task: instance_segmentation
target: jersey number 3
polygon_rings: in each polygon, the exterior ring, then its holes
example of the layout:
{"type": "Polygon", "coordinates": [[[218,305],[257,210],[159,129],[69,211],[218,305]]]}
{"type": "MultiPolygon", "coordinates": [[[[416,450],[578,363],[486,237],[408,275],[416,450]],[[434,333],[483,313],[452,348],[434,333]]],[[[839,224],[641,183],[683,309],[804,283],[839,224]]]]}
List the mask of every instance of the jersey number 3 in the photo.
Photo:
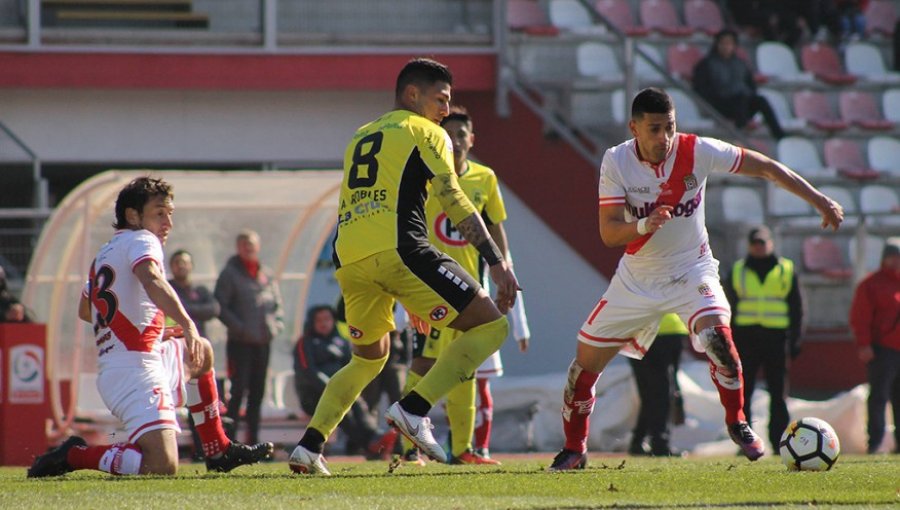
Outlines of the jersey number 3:
{"type": "Polygon", "coordinates": [[[91,282],[92,292],[92,299],[94,306],[97,310],[95,328],[99,327],[102,328],[109,327],[117,311],[118,304],[116,295],[109,290],[115,278],[114,270],[109,265],[104,265],[97,271],[93,281],[91,282]]]}
{"type": "Polygon", "coordinates": [[[362,138],[355,146],[352,158],[352,163],[348,177],[348,187],[351,189],[373,186],[376,182],[379,165],[376,156],[381,149],[383,138],[383,132],[377,131],[362,138]],[[365,177],[360,177],[359,172],[360,165],[366,165],[365,177]]]}

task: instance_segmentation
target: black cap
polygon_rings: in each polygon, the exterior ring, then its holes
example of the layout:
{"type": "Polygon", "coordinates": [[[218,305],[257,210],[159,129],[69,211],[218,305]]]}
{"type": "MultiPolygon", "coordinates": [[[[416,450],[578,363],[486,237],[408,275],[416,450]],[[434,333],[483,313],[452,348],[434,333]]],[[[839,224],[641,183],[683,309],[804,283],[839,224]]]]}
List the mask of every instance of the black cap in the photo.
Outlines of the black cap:
{"type": "Polygon", "coordinates": [[[888,239],[884,246],[882,253],[882,260],[887,257],[892,256],[900,256],[900,239],[892,238],[893,239],[888,239]]]}
{"type": "Polygon", "coordinates": [[[758,226],[754,227],[750,230],[748,238],[748,243],[761,242],[766,242],[772,240],[772,236],[771,232],[769,228],[763,225],[758,226]]]}

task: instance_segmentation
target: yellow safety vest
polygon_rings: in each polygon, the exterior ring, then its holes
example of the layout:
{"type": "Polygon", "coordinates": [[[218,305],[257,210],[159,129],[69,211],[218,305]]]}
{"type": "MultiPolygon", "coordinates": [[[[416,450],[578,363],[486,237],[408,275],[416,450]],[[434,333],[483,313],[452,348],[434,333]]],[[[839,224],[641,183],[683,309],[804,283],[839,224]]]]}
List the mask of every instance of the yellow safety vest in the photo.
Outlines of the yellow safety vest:
{"type": "Polygon", "coordinates": [[[763,282],[760,282],[757,272],[746,269],[744,258],[734,263],[732,274],[732,283],[738,298],[735,320],[735,326],[751,326],[755,325],[775,329],[787,329],[790,325],[788,304],[786,298],[791,290],[794,271],[793,261],[779,256],[778,263],[766,276],[763,282]]]}
{"type": "Polygon", "coordinates": [[[689,331],[676,313],[668,313],[661,318],[658,334],[661,335],[688,335],[689,331]]]}

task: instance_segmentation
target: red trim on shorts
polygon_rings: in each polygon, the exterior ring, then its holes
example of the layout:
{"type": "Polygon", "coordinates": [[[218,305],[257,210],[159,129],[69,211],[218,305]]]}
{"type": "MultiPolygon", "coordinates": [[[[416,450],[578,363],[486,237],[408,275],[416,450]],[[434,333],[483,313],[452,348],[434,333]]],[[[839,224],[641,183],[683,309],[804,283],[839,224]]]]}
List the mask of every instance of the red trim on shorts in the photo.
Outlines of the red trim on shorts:
{"type": "Polygon", "coordinates": [[[643,348],[637,341],[636,339],[632,338],[631,337],[630,342],[631,346],[636,350],[641,353],[642,357],[643,356],[647,354],[647,349],[643,348]]]}
{"type": "Polygon", "coordinates": [[[149,427],[150,427],[162,424],[173,425],[177,428],[178,426],[177,422],[173,420],[163,419],[149,422],[141,426],[137,429],[129,436],[128,443],[134,443],[137,436],[139,436],[142,431],[149,427]]]}
{"type": "Polygon", "coordinates": [[[607,303],[608,301],[602,298],[600,300],[589,317],[587,323],[591,325],[598,314],[607,303]]]}
{"type": "Polygon", "coordinates": [[[710,307],[706,307],[702,308],[693,314],[690,318],[688,322],[688,328],[691,333],[694,331],[693,324],[696,318],[701,314],[708,311],[715,310],[730,311],[724,307],[715,306],[710,307]]]}
{"type": "Polygon", "coordinates": [[[184,370],[183,366],[184,362],[184,347],[180,340],[171,340],[176,342],[176,356],[177,360],[174,369],[178,370],[177,393],[177,398],[175,404],[176,408],[184,405],[186,401],[185,396],[183,391],[185,383],[184,380],[184,370]]]}

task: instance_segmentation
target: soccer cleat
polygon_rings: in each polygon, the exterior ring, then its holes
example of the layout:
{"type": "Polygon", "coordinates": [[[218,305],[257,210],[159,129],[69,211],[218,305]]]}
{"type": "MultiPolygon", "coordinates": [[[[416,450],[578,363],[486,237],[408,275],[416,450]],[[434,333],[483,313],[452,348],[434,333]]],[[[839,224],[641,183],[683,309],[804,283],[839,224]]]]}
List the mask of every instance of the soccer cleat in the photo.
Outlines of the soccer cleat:
{"type": "Polygon", "coordinates": [[[423,467],[427,465],[427,462],[420,455],[419,451],[417,447],[411,448],[402,455],[402,460],[405,462],[414,464],[418,466],[423,467]]]}
{"type": "Polygon", "coordinates": [[[289,459],[289,467],[294,473],[303,474],[318,474],[328,476],[332,475],[326,466],[325,458],[322,454],[313,452],[298,444],[292,453],[289,459]]]}
{"type": "Polygon", "coordinates": [[[447,463],[447,457],[445,452],[438,442],[435,440],[431,431],[433,427],[430,418],[414,415],[405,411],[400,405],[399,402],[395,402],[387,411],[385,415],[388,424],[396,428],[416,445],[423,452],[428,456],[433,459],[443,463],[447,463]]]}
{"type": "Polygon", "coordinates": [[[72,436],[57,447],[49,450],[45,453],[35,458],[34,462],[27,472],[27,477],[31,478],[36,477],[41,477],[60,476],[74,470],[67,462],[67,455],[69,450],[74,446],[86,447],[87,443],[80,437],[72,436]]]}
{"type": "Polygon", "coordinates": [[[765,446],[763,441],[750,427],[748,423],[744,421],[740,421],[728,426],[729,434],[731,438],[741,449],[743,454],[751,461],[755,461],[765,454],[765,446]]]}
{"type": "Polygon", "coordinates": [[[253,445],[246,445],[233,440],[220,457],[214,458],[206,458],[207,471],[228,472],[240,466],[254,464],[266,459],[270,458],[274,450],[274,445],[270,442],[260,443],[253,445]]]}
{"type": "Polygon", "coordinates": [[[548,471],[561,471],[577,469],[585,469],[587,462],[587,454],[573,451],[564,448],[556,455],[551,465],[549,466],[548,471]]]}
{"type": "Polygon", "coordinates": [[[474,453],[472,450],[467,450],[460,455],[452,457],[449,463],[457,465],[502,465],[499,461],[487,457],[483,457],[474,453]]]}
{"type": "Polygon", "coordinates": [[[475,454],[485,458],[490,458],[490,453],[488,448],[474,448],[473,451],[475,454]]]}

